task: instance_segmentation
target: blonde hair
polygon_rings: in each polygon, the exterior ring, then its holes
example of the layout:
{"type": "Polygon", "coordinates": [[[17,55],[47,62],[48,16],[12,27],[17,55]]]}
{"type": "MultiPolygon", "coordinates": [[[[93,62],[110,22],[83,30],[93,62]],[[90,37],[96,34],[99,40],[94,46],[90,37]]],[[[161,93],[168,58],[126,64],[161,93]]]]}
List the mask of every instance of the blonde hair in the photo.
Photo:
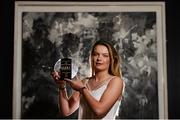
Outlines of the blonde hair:
{"type": "Polygon", "coordinates": [[[95,72],[94,67],[92,63],[93,63],[92,55],[96,46],[98,45],[102,45],[106,47],[107,47],[107,48],[109,52],[110,59],[110,63],[109,70],[108,69],[109,74],[116,76],[120,76],[118,77],[122,78],[121,67],[120,69],[121,59],[116,50],[108,41],[104,41],[100,40],[101,41],[98,41],[93,45],[90,56],[91,60],[91,64],[92,74],[93,76],[95,72]]]}

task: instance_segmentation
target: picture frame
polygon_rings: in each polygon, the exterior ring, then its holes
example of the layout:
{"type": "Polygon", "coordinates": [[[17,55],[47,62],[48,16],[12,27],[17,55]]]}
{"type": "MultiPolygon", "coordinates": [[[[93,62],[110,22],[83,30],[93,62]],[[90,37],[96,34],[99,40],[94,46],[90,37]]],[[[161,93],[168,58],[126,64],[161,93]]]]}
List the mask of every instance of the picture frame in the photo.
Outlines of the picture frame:
{"type": "MultiPolygon", "coordinates": [[[[168,119],[167,82],[166,51],[165,9],[165,2],[35,2],[15,1],[15,8],[14,33],[14,61],[13,84],[13,118],[31,118],[32,113],[27,112],[36,99],[49,99],[53,97],[54,102],[56,107],[54,113],[58,111],[58,103],[56,86],[54,84],[48,73],[58,59],[62,57],[70,57],[65,55],[70,55],[78,66],[84,65],[79,71],[81,77],[88,76],[90,72],[88,64],[88,55],[92,43],[98,39],[112,39],[112,42],[122,57],[122,72],[126,87],[119,111],[120,115],[116,119],[147,118],[151,118],[168,119]],[[42,93],[43,89],[47,89],[51,91],[47,96],[42,93]],[[80,47],[80,42],[85,48],[80,47]],[[47,42],[42,42],[46,38],[47,42]],[[39,78],[39,76],[43,76],[43,78],[39,78]],[[128,42],[127,46],[124,45],[128,42]],[[43,84],[45,88],[41,86],[43,84]]],[[[49,117],[41,115],[34,116],[38,118],[49,117]]],[[[57,118],[56,114],[53,118],[57,118]]]]}

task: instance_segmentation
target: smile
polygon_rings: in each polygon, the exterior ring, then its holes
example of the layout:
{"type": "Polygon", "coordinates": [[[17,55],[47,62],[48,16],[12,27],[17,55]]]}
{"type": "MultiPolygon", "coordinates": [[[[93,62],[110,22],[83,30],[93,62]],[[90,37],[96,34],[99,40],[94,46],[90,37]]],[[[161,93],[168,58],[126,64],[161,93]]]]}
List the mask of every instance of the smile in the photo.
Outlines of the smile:
{"type": "Polygon", "coordinates": [[[102,65],[104,63],[96,63],[96,65],[102,65]]]}

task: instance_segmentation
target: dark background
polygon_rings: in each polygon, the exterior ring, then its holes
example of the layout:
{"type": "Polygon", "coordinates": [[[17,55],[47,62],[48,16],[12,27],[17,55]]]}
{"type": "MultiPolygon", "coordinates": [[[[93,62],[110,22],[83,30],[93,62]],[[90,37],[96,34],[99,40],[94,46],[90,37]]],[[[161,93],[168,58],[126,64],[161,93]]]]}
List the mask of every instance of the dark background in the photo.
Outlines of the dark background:
{"type": "MultiPolygon", "coordinates": [[[[12,97],[13,85],[13,53],[14,25],[14,0],[1,0],[0,7],[1,16],[0,19],[0,29],[1,27],[0,38],[0,80],[0,119],[12,118],[12,101],[13,95],[12,97]]],[[[178,45],[179,35],[178,33],[180,25],[180,19],[179,17],[180,15],[178,11],[179,7],[180,7],[176,0],[162,0],[158,2],[164,1],[166,5],[166,35],[167,41],[166,45],[167,53],[167,71],[168,99],[168,110],[169,118],[172,119],[176,118],[180,118],[180,93],[179,95],[180,87],[180,48],[178,45]]],[[[128,0],[124,0],[124,2],[131,2],[128,0]]],[[[150,1],[155,1],[157,2],[156,0],[152,0],[150,1]]],[[[145,1],[143,0],[138,0],[141,1],[145,1]]]]}

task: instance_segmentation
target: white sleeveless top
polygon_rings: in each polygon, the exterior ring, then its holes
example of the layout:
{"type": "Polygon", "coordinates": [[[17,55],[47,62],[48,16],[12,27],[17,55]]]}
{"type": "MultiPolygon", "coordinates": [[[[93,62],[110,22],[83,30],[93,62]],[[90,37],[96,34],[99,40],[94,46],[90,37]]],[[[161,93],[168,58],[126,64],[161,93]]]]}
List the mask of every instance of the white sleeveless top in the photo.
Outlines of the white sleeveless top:
{"type": "MultiPolygon", "coordinates": [[[[83,97],[81,95],[80,100],[80,104],[79,108],[78,119],[96,119],[93,113],[90,108],[87,104],[83,97]]],[[[112,77],[108,80],[106,80],[106,81],[102,86],[95,90],[91,91],[91,95],[97,100],[100,100],[101,97],[104,92],[105,91],[110,80],[114,78],[114,76],[112,77]]],[[[121,104],[121,98],[119,98],[110,110],[103,119],[115,119],[115,118],[118,113],[120,104],[121,104]]],[[[124,88],[124,81],[123,83],[123,90],[124,88]]]]}

